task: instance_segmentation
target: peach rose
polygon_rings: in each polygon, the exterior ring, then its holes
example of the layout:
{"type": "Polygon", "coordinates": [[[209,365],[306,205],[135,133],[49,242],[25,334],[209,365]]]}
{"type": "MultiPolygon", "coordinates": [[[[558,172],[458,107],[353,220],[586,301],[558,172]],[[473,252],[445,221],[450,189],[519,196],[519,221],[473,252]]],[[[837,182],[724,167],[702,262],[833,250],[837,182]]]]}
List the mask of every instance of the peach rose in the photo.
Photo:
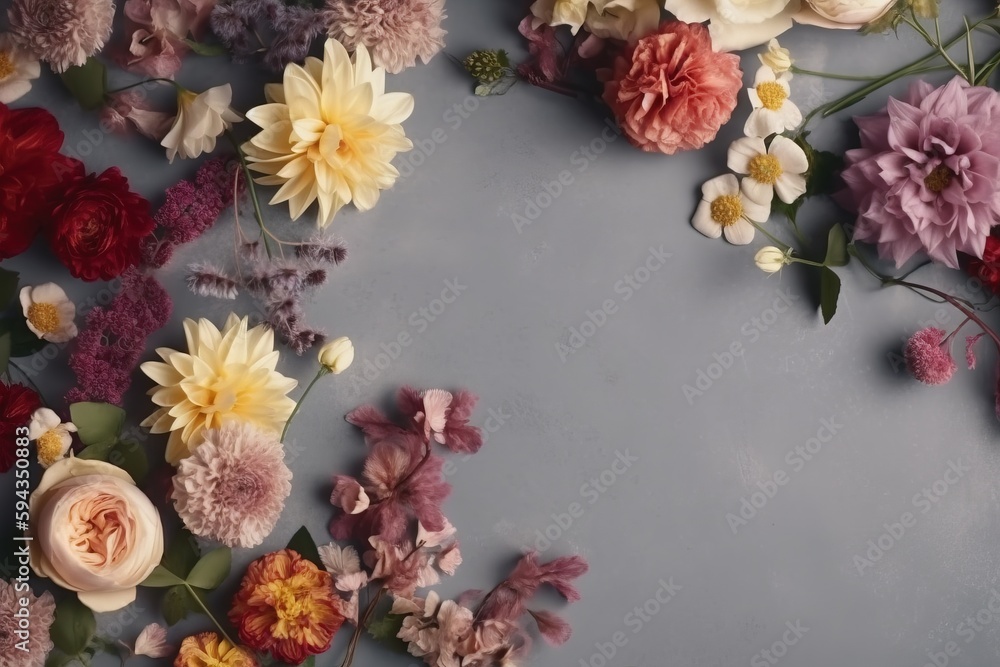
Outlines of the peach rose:
{"type": "Polygon", "coordinates": [[[124,470],[103,461],[69,458],[58,461],[48,468],[30,499],[29,507],[32,530],[31,565],[37,575],[50,578],[60,587],[77,592],[81,602],[97,612],[117,610],[135,600],[137,584],[146,579],[161,559],[163,551],[163,531],[158,511],[124,470]]]}
{"type": "Polygon", "coordinates": [[[609,76],[605,73],[606,81],[603,96],[631,143],[645,151],[672,154],[679,150],[699,149],[714,139],[720,127],[730,119],[742,86],[739,56],[713,51],[709,30],[700,24],[689,24],[677,21],[665,21],[655,32],[627,47],[616,59],[609,76]]]}

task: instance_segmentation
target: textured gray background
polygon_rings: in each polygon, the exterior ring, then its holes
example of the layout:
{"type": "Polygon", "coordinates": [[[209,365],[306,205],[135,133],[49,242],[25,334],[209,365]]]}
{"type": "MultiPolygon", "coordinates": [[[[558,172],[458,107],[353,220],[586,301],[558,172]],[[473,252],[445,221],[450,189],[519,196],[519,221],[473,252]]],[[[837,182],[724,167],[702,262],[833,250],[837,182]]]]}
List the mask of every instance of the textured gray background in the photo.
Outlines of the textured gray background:
{"type": "MultiPolygon", "coordinates": [[[[645,667],[767,664],[758,653],[781,641],[788,622],[809,628],[780,661],[788,665],[923,665],[951,639],[961,651],[948,664],[981,667],[1000,659],[1000,618],[986,610],[997,582],[998,432],[992,404],[992,358],[944,388],[924,388],[889,363],[904,336],[937,317],[953,328],[958,315],[901,290],[879,291],[859,266],[848,266],[839,316],[824,328],[798,269],[767,278],[752,265],[753,250],[703,238],[688,225],[702,181],[724,171],[725,152],[750,110],[744,99],[720,140],[701,152],[673,157],[641,154],[619,139],[585,164],[577,151],[601,135],[601,110],[521,84],[504,97],[475,103],[469,81],[442,55],[389,80],[388,89],[413,92],[417,108],[404,127],[416,142],[424,160],[367,215],[345,208],[333,224],[352,254],[311,306],[311,318],[334,335],[351,335],[359,352],[351,371],[323,382],[292,429],[293,494],[279,526],[263,548],[238,554],[239,564],[284,543],[303,522],[325,539],[330,475],[355,471],[365,451],[359,434],[340,417],[364,401],[386,402],[399,385],[466,387],[480,393],[479,425],[492,413],[505,416],[478,456],[456,462],[447,514],[459,531],[466,563],[441,592],[490,587],[540,532],[554,536],[544,556],[578,553],[589,559],[592,571],[580,582],[584,601],[560,610],[574,625],[574,638],[560,650],[538,645],[532,665],[600,665],[599,649],[621,631],[626,641],[608,664],[645,667]],[[735,535],[725,519],[779,470],[788,480],[735,535]],[[860,575],[852,561],[907,511],[916,520],[879,560],[860,575]],[[578,351],[561,360],[556,348],[609,298],[616,310],[578,351]],[[520,232],[512,221],[565,169],[574,181],[520,232]],[[672,255],[629,300],[615,285],[661,247],[672,255]],[[933,505],[913,498],[942,478],[952,462],[970,469],[933,505]],[[467,289],[424,329],[418,309],[431,307],[451,279],[467,289]],[[383,370],[364,376],[365,366],[404,331],[413,341],[383,370]],[[837,425],[835,434],[810,461],[796,462],[795,448],[821,435],[824,419],[837,425]],[[681,590],[653,616],[634,616],[670,578],[681,590]],[[704,394],[688,402],[681,387],[694,384],[700,370],[718,376],[704,394]],[[639,460],[620,475],[608,471],[599,492],[590,480],[611,469],[619,452],[639,460]],[[721,374],[709,367],[736,342],[745,353],[721,374]],[[791,309],[772,310],[780,294],[790,295],[791,309]],[[567,527],[571,503],[582,509],[567,527]]],[[[880,73],[925,51],[919,41],[797,28],[782,38],[803,67],[880,73]]],[[[467,0],[449,3],[448,50],[459,57],[479,47],[504,48],[521,58],[520,2],[467,0]]],[[[158,205],[165,187],[195,171],[191,161],[167,165],[159,148],[140,138],[101,137],[85,160],[92,171],[119,164],[137,188],[158,205]]],[[[181,318],[206,316],[220,323],[232,305],[187,295],[182,282],[184,265],[228,251],[233,222],[227,213],[210,236],[184,250],[160,276],[176,300],[175,316],[149,347],[182,345],[181,318]]],[[[232,81],[240,110],[262,101],[260,68],[191,58],[178,78],[193,89],[232,81]]],[[[97,117],[78,110],[50,74],[17,106],[42,105],[58,115],[70,148],[92,140],[97,117]]],[[[81,302],[102,288],[73,281],[40,247],[10,263],[29,282],[56,280],[81,302]]],[[[128,610],[101,620],[129,640],[154,612],[155,595],[141,597],[138,618],[128,610]]],[[[793,99],[807,109],[845,88],[802,76],[793,81],[793,99]]],[[[855,133],[846,116],[826,122],[814,137],[822,147],[845,147],[855,133]]],[[[60,396],[69,381],[62,354],[39,380],[51,396],[60,396]]],[[[417,660],[390,656],[366,641],[356,664],[410,665],[417,660]]],[[[302,381],[312,376],[314,359],[285,354],[280,369],[302,381]]],[[[274,228],[287,236],[305,232],[308,222],[289,224],[284,206],[266,209],[274,228]]],[[[825,202],[807,206],[801,218],[820,225],[845,217],[825,202]]],[[[990,2],[951,1],[945,22],[951,34],[961,10],[985,12],[990,2]]],[[[136,422],[150,410],[139,378],[129,407],[136,422]]],[[[923,279],[953,287],[962,277],[924,269],[923,279]]],[[[320,666],[336,665],[348,633],[343,632],[320,666]]],[[[208,626],[199,619],[171,632],[172,640],[208,626]]],[[[216,608],[224,609],[236,578],[218,596],[216,608]]],[[[885,102],[881,94],[857,108],[871,111],[885,102]]],[[[132,75],[112,71],[112,84],[133,82],[132,75]]],[[[758,63],[750,54],[744,60],[748,78],[758,63]]],[[[163,442],[149,439],[155,461],[163,442]]]]}

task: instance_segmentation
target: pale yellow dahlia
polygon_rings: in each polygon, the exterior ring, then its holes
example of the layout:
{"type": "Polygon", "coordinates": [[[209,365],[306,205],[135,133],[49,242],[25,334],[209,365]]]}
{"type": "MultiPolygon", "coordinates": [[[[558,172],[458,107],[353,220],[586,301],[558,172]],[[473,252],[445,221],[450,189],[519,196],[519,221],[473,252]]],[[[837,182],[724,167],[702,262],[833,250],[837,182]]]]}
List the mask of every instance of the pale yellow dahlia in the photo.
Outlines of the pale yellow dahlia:
{"type": "Polygon", "coordinates": [[[161,406],[141,424],[150,427],[152,433],[170,433],[166,454],[167,461],[175,465],[202,442],[204,429],[218,428],[226,423],[237,420],[280,433],[296,403],[286,395],[298,382],[275,371],[279,353],[274,350],[273,332],[263,325],[248,329],[248,320],[231,314],[221,332],[208,319],[185,319],[184,326],[188,349],[187,353],[160,347],[157,352],[164,362],[145,362],[141,367],[144,373],[158,384],[149,393],[154,404],[161,406]]]}
{"type": "Polygon", "coordinates": [[[252,169],[265,175],[254,179],[260,184],[282,186],[269,203],[275,204],[287,201],[292,219],[297,219],[314,201],[318,201],[317,223],[322,227],[328,225],[341,207],[350,202],[364,212],[377,203],[381,190],[391,187],[400,173],[390,164],[397,153],[413,148],[401,125],[413,110],[413,97],[407,93],[384,93],[385,71],[380,67],[373,68],[366,46],[358,45],[352,60],[344,46],[330,38],[325,44],[323,61],[309,56],[302,67],[291,62],[285,69],[282,84],[270,84],[264,89],[269,103],[251,109],[246,115],[263,130],[242,146],[252,169]]]}

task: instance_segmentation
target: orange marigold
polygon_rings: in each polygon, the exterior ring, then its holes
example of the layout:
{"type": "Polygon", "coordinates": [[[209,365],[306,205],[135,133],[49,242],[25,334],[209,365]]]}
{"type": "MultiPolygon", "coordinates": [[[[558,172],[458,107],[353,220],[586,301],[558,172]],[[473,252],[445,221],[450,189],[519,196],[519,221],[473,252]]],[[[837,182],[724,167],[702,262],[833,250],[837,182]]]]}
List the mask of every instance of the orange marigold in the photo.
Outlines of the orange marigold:
{"type": "Polygon", "coordinates": [[[329,649],[333,637],[345,619],[338,610],[331,575],[292,550],[285,549],[264,556],[250,564],[234,599],[229,618],[239,632],[240,639],[253,649],[268,653],[282,662],[298,665],[311,655],[320,654],[329,649]]]}
{"type": "Polygon", "coordinates": [[[257,667],[256,659],[250,652],[243,648],[231,644],[214,632],[206,632],[187,637],[182,642],[177,656],[174,662],[174,667],[257,667]]]}

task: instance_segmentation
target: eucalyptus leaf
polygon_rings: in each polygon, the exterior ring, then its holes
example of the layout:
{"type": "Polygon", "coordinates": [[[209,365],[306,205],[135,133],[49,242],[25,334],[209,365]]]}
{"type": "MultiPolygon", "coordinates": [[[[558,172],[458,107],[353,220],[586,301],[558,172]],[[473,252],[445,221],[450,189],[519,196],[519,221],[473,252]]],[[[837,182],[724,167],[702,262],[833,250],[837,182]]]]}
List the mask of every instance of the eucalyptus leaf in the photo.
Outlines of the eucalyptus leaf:
{"type": "Polygon", "coordinates": [[[205,590],[215,590],[228,576],[231,569],[232,553],[229,547],[220,547],[204,555],[194,566],[186,578],[187,583],[191,586],[205,590]]]}
{"type": "Polygon", "coordinates": [[[125,416],[125,411],[116,406],[105,403],[83,402],[71,404],[70,408],[71,420],[77,426],[80,439],[85,445],[104,443],[108,441],[116,442],[124,424],[125,416]]]}
{"type": "Polygon", "coordinates": [[[837,224],[830,228],[828,236],[828,242],[826,256],[824,260],[824,264],[829,267],[846,265],[849,261],[849,255],[847,249],[848,241],[846,233],[844,229],[841,225],[837,224]]]}
{"type": "Polygon", "coordinates": [[[106,67],[92,55],[83,66],[71,67],[60,75],[61,80],[83,109],[88,110],[95,110],[103,106],[107,88],[107,74],[106,67]]]}
{"type": "Polygon", "coordinates": [[[315,564],[319,569],[324,570],[325,568],[320,557],[316,543],[306,527],[302,526],[293,536],[286,547],[297,552],[304,558],[315,564]]]}
{"type": "Polygon", "coordinates": [[[71,594],[56,605],[55,618],[50,628],[50,637],[57,649],[70,656],[77,656],[87,648],[96,631],[96,621],[93,611],[82,603],[75,594],[71,594]]]}
{"type": "Polygon", "coordinates": [[[829,324],[836,312],[838,303],[841,286],[841,281],[838,275],[831,269],[827,267],[821,267],[820,290],[820,303],[822,315],[825,324],[829,324]]]}
{"type": "Polygon", "coordinates": [[[5,310],[13,301],[17,293],[17,288],[19,280],[19,274],[16,272],[0,268],[0,311],[5,310]]]}
{"type": "Polygon", "coordinates": [[[140,583],[141,586],[153,588],[163,588],[173,586],[180,584],[184,585],[184,580],[172,572],[168,570],[162,565],[157,565],[149,576],[145,580],[140,583]]]}

